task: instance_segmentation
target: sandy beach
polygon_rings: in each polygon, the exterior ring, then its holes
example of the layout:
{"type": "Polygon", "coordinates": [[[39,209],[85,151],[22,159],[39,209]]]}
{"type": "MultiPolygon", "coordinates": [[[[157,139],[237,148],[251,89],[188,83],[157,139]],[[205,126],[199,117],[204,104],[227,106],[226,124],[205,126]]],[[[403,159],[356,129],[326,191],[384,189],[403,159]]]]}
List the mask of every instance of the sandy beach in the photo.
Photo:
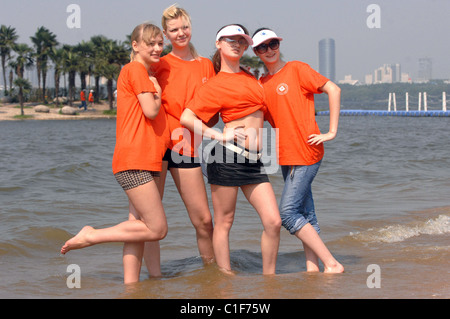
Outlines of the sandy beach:
{"type": "MultiPolygon", "coordinates": [[[[35,107],[39,104],[25,104],[24,109],[24,114],[29,117],[25,118],[25,120],[64,120],[84,119],[107,118],[115,118],[115,116],[102,114],[104,110],[109,110],[109,105],[103,102],[99,104],[94,104],[86,110],[78,109],[78,104],[76,103],[74,107],[77,111],[76,115],[70,115],[60,114],[61,107],[55,107],[51,106],[49,107],[50,111],[48,113],[36,112],[35,107]]],[[[20,106],[16,103],[5,103],[0,105],[0,121],[24,120],[23,118],[16,118],[14,117],[21,114],[20,106]]]]}

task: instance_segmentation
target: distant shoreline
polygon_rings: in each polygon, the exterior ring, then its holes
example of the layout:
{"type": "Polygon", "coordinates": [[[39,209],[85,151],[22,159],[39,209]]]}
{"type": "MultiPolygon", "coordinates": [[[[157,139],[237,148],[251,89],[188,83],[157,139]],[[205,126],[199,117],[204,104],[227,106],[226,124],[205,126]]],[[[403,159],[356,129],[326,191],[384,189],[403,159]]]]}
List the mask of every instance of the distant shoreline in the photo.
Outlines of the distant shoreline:
{"type": "Polygon", "coordinates": [[[35,120],[67,120],[90,119],[115,119],[116,115],[106,114],[102,112],[109,110],[109,105],[106,103],[95,104],[86,110],[82,109],[78,109],[78,104],[72,107],[78,110],[76,115],[66,115],[60,113],[61,107],[49,106],[49,113],[35,112],[34,107],[40,104],[32,103],[34,104],[26,103],[24,109],[25,118],[15,117],[21,115],[21,111],[20,106],[16,103],[4,103],[0,105],[0,121],[12,121],[35,120]]]}

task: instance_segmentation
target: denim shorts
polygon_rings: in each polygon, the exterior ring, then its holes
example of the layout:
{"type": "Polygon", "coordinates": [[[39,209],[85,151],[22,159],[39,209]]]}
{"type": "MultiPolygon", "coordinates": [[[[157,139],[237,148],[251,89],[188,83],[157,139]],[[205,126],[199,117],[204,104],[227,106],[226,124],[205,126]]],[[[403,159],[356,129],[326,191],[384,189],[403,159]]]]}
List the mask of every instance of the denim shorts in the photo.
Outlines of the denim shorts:
{"type": "Polygon", "coordinates": [[[282,225],[293,235],[308,223],[312,225],[315,230],[320,234],[320,229],[315,212],[314,201],[313,199],[311,185],[320,167],[321,161],[313,165],[299,166],[281,166],[283,176],[285,184],[280,202],[280,216],[282,220],[282,225]]]}

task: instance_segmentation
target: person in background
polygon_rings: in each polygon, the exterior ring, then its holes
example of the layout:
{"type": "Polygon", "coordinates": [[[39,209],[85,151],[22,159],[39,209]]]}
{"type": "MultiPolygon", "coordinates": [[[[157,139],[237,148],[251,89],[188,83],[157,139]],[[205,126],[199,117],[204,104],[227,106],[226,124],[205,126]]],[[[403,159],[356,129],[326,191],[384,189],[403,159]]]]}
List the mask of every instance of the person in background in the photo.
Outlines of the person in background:
{"type": "Polygon", "coordinates": [[[323,143],[336,137],[338,126],[340,107],[340,88],[328,79],[315,71],[308,65],[299,61],[283,62],[279,49],[282,39],[271,30],[263,27],[255,32],[252,38],[254,52],[264,63],[268,70],[268,74],[262,77],[260,81],[264,88],[268,110],[267,117],[271,125],[279,131],[277,150],[277,155],[285,183],[280,203],[280,214],[285,228],[303,242],[306,259],[306,267],[308,272],[314,272],[319,271],[319,258],[323,263],[325,273],[339,273],[344,271],[344,267],[334,258],[319,236],[320,230],[315,211],[311,185],[319,169],[324,153],[323,143]],[[329,133],[321,134],[315,119],[314,94],[327,93],[329,97],[330,118],[329,133]]]}
{"type": "Polygon", "coordinates": [[[112,164],[112,169],[116,179],[126,193],[129,203],[129,219],[112,227],[101,229],[95,229],[90,226],[86,226],[75,236],[67,241],[61,249],[61,253],[65,254],[71,250],[83,248],[97,244],[109,242],[124,242],[123,255],[124,279],[125,284],[139,281],[145,242],[162,240],[166,235],[168,230],[167,222],[158,187],[154,179],[162,169],[162,158],[167,148],[169,137],[165,112],[161,105],[161,89],[155,77],[149,77],[150,68],[152,64],[159,62],[161,53],[163,49],[163,34],[159,28],[151,24],[141,24],[135,28],[131,36],[132,52],[132,62],[123,67],[117,81],[118,99],[116,131],[116,142],[112,164]]]}
{"type": "MultiPolygon", "coordinates": [[[[163,159],[163,167],[160,178],[160,191],[163,196],[167,171],[169,170],[179,193],[183,201],[191,221],[195,229],[198,249],[204,264],[211,264],[214,259],[214,253],[212,245],[213,226],[211,213],[209,208],[206,190],[197,149],[202,140],[201,136],[195,134],[180,124],[180,117],[186,106],[190,102],[198,88],[215,75],[212,63],[209,59],[199,56],[191,42],[192,30],[191,20],[187,11],[177,5],[173,5],[164,10],[162,18],[162,26],[164,34],[171,44],[172,48],[171,52],[161,58],[160,62],[152,65],[152,73],[157,79],[162,89],[162,107],[166,110],[171,137],[171,141],[168,149],[163,159]]],[[[145,260],[151,276],[161,276],[159,243],[153,242],[146,245],[145,260]]],[[[211,126],[216,123],[212,121],[211,126]]]]}
{"type": "Polygon", "coordinates": [[[92,106],[92,105],[94,102],[94,91],[92,90],[91,89],[88,97],[89,105],[91,108],[92,106]]]}
{"type": "Polygon", "coordinates": [[[81,90],[80,93],[81,106],[78,108],[84,108],[84,110],[87,110],[87,106],[86,101],[85,91],[83,90],[81,90]]]}
{"type": "Polygon", "coordinates": [[[210,185],[214,212],[214,223],[213,244],[216,261],[219,268],[226,273],[232,274],[230,258],[229,235],[235,216],[237,196],[240,187],[249,202],[259,214],[263,227],[261,243],[263,275],[275,274],[280,235],[281,221],[275,196],[264,167],[260,159],[262,146],[262,130],[265,110],[263,89],[256,79],[240,67],[240,59],[252,41],[245,28],[240,25],[228,25],[219,30],[216,37],[216,45],[217,51],[212,60],[217,74],[198,90],[194,98],[181,115],[181,124],[195,132],[218,141],[211,152],[207,167],[208,181],[210,185]],[[225,125],[222,134],[206,125],[219,112],[225,125]]]}

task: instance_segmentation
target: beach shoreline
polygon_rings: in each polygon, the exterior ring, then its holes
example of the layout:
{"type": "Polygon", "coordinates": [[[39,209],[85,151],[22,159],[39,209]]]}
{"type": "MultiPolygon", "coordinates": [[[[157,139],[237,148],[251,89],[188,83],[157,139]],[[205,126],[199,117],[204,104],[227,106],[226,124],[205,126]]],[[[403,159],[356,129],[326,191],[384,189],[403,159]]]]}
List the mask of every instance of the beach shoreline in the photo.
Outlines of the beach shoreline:
{"type": "Polygon", "coordinates": [[[66,115],[60,113],[61,107],[49,106],[49,113],[36,112],[34,108],[40,104],[33,103],[26,103],[24,106],[24,110],[25,118],[18,117],[21,113],[20,106],[16,103],[4,103],[0,104],[0,121],[9,121],[32,120],[66,120],[89,119],[113,119],[117,116],[109,114],[105,114],[102,112],[109,110],[109,104],[105,102],[101,102],[100,104],[94,104],[86,110],[82,109],[78,109],[78,105],[73,106],[77,111],[76,115],[66,115]]]}

